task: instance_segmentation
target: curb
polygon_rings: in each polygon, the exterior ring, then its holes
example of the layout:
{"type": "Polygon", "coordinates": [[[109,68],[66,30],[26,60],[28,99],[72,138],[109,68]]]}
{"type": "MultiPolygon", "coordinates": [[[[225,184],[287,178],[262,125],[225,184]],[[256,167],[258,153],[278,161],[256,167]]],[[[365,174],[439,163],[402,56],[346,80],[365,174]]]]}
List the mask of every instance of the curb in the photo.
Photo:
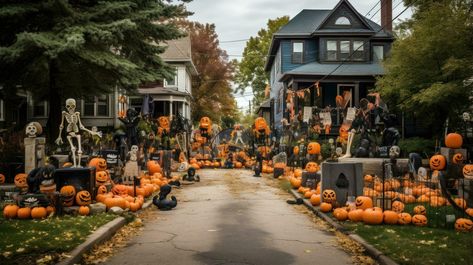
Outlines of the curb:
{"type": "MultiPolygon", "coordinates": [[[[126,219],[123,217],[118,217],[113,220],[107,223],[99,228],[93,233],[88,236],[85,242],[84,242],[75,248],[70,252],[68,254],[69,257],[56,264],[58,265],[69,265],[78,264],[81,262],[83,254],[88,252],[96,245],[104,242],[109,239],[120,229],[126,224],[126,219]]],[[[140,211],[149,207],[152,205],[152,198],[143,203],[143,205],[140,211]]]]}
{"type": "Polygon", "coordinates": [[[78,246],[68,254],[69,257],[56,264],[61,265],[69,265],[76,264],[80,263],[82,259],[82,255],[89,251],[97,244],[99,244],[107,240],[113,236],[117,230],[118,230],[126,224],[126,221],[124,217],[118,217],[104,225],[99,228],[93,233],[87,237],[87,240],[78,246]]]}
{"type": "Polygon", "coordinates": [[[381,265],[399,265],[397,263],[367,242],[361,237],[359,235],[355,234],[348,230],[342,225],[335,221],[324,213],[319,210],[313,206],[309,201],[301,196],[296,190],[290,189],[290,193],[296,198],[299,198],[303,200],[305,206],[309,209],[315,213],[315,215],[319,217],[325,221],[331,226],[337,230],[343,233],[364,247],[367,254],[374,259],[381,265]]]}

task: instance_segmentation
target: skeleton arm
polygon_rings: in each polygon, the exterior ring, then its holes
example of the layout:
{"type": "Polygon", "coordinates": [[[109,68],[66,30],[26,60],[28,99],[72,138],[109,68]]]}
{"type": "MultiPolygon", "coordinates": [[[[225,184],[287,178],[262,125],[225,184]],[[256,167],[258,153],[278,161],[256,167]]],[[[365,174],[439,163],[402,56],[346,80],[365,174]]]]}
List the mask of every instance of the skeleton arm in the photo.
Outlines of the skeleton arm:
{"type": "Polygon", "coordinates": [[[83,126],[83,125],[80,118],[80,113],[78,112],[74,113],[77,115],[77,119],[79,124],[79,127],[80,129],[85,131],[92,135],[95,135],[99,137],[100,139],[102,136],[102,132],[95,132],[88,129],[83,126]]]}
{"type": "Polygon", "coordinates": [[[55,142],[58,146],[59,145],[63,144],[62,137],[61,138],[63,127],[64,129],[64,121],[65,113],[63,110],[62,114],[61,123],[59,127],[59,133],[58,137],[55,142]]]}

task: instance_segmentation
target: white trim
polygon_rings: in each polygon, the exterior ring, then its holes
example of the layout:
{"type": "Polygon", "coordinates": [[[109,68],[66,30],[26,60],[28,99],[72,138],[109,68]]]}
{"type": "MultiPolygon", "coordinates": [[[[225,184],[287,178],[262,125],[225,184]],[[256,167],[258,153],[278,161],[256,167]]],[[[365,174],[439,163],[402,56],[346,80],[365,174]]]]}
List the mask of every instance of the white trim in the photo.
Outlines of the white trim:
{"type": "Polygon", "coordinates": [[[35,118],[47,118],[48,116],[48,106],[49,102],[45,100],[44,102],[43,100],[44,106],[43,104],[44,111],[44,115],[38,116],[40,115],[35,115],[35,102],[36,101],[32,100],[32,117],[35,118]]]}
{"type": "Polygon", "coordinates": [[[5,115],[4,102],[1,98],[0,101],[0,121],[4,121],[5,119],[5,115]]]}

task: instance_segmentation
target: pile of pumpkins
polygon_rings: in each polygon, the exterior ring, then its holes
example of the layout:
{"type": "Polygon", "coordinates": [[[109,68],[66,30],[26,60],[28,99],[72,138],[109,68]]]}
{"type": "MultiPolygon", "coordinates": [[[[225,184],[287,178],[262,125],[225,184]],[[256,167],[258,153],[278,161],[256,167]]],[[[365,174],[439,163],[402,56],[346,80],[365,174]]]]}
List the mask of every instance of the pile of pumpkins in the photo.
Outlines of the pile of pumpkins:
{"type": "Polygon", "coordinates": [[[23,219],[42,219],[46,218],[55,212],[55,208],[51,206],[43,207],[19,207],[18,205],[14,204],[9,204],[4,207],[3,212],[3,216],[7,219],[16,219],[14,218],[23,219]]]}
{"type": "Polygon", "coordinates": [[[199,161],[195,158],[191,158],[189,162],[190,162],[190,166],[197,170],[203,168],[219,168],[224,166],[224,162],[223,161],[219,162],[214,160],[215,161],[207,160],[201,160],[199,161]]]}

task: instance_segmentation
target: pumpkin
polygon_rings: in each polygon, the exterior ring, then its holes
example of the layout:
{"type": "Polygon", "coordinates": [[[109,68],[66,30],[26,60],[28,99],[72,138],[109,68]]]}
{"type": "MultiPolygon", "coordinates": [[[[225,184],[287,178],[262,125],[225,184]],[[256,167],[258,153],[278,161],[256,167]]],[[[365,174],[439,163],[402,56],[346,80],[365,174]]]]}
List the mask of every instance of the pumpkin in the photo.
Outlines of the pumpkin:
{"type": "Polygon", "coordinates": [[[0,184],[4,184],[5,182],[5,176],[2,174],[0,174],[0,184]]]}
{"type": "Polygon", "coordinates": [[[384,216],[383,220],[385,224],[397,224],[398,222],[399,217],[397,212],[389,210],[385,210],[383,214],[384,216]]]}
{"type": "Polygon", "coordinates": [[[109,183],[110,179],[110,177],[108,171],[98,171],[95,176],[96,186],[104,185],[105,184],[109,183]]]}
{"type": "Polygon", "coordinates": [[[47,209],[44,207],[34,207],[31,211],[31,217],[34,219],[42,219],[46,217],[48,213],[47,214],[47,209]]]}
{"type": "Polygon", "coordinates": [[[70,162],[66,162],[61,166],[64,168],[70,168],[74,165],[70,162]]]}
{"type": "Polygon", "coordinates": [[[471,217],[473,217],[473,208],[469,208],[464,211],[471,217]]]}
{"type": "Polygon", "coordinates": [[[243,167],[243,164],[242,163],[237,161],[237,162],[234,163],[236,169],[237,167],[238,169],[243,167]]]}
{"type": "Polygon", "coordinates": [[[310,190],[304,193],[304,198],[308,199],[312,198],[310,197],[315,194],[315,190],[310,190]]]}
{"type": "Polygon", "coordinates": [[[462,164],[464,160],[464,158],[462,154],[461,153],[457,153],[453,155],[452,160],[453,164],[462,164]]]}
{"type": "Polygon", "coordinates": [[[29,219],[31,216],[31,208],[27,207],[23,207],[25,208],[19,208],[17,212],[17,217],[20,219],[29,219]]]}
{"type": "Polygon", "coordinates": [[[355,205],[357,209],[361,209],[363,210],[374,207],[373,206],[373,203],[371,198],[366,196],[358,196],[355,201],[355,205]]]}
{"type": "Polygon", "coordinates": [[[105,159],[103,158],[95,157],[90,160],[88,165],[90,166],[88,167],[95,167],[96,169],[96,171],[105,171],[107,168],[107,163],[105,159]]]}
{"type": "Polygon", "coordinates": [[[308,162],[306,165],[305,170],[310,173],[315,173],[319,171],[320,169],[320,168],[317,163],[313,162],[308,162]]]}
{"type": "Polygon", "coordinates": [[[468,232],[473,230],[473,221],[469,219],[465,218],[460,218],[458,219],[457,219],[454,225],[454,226],[457,231],[464,232],[468,232]]]}
{"type": "Polygon", "coordinates": [[[77,205],[82,206],[88,205],[91,204],[91,195],[88,191],[85,190],[77,192],[76,197],[76,201],[77,205]]]}
{"type": "Polygon", "coordinates": [[[124,198],[120,197],[112,197],[110,198],[106,198],[104,202],[105,206],[106,204],[107,209],[109,209],[113,207],[119,207],[126,210],[127,202],[124,198]]]}
{"type": "Polygon", "coordinates": [[[457,133],[450,133],[446,136],[445,141],[445,146],[449,148],[456,149],[457,149],[461,148],[463,143],[463,139],[461,135],[457,133]]]}
{"type": "Polygon", "coordinates": [[[8,205],[4,207],[3,212],[3,216],[7,219],[12,219],[17,217],[17,213],[19,208],[17,205],[8,205]]]}
{"type": "Polygon", "coordinates": [[[320,205],[320,210],[325,213],[330,212],[332,209],[332,204],[324,202],[323,201],[320,205]]]}
{"type": "Polygon", "coordinates": [[[310,188],[301,186],[301,187],[298,188],[298,192],[302,194],[304,194],[309,191],[310,191],[310,188]]]}
{"type": "Polygon", "coordinates": [[[259,132],[266,131],[269,129],[267,125],[266,121],[263,117],[259,117],[257,118],[256,118],[254,123],[255,127],[255,130],[259,132]]]}
{"type": "Polygon", "coordinates": [[[301,187],[301,182],[303,181],[299,178],[293,177],[290,180],[291,186],[296,189],[299,189],[297,188],[301,187]]]}
{"type": "Polygon", "coordinates": [[[355,222],[359,222],[363,220],[363,216],[364,210],[360,209],[355,209],[357,210],[352,210],[348,212],[348,217],[350,221],[355,222]]]}
{"type": "Polygon", "coordinates": [[[118,184],[114,186],[111,191],[112,191],[113,195],[122,196],[127,195],[128,193],[128,189],[126,185],[118,184]]]}
{"type": "Polygon", "coordinates": [[[86,216],[90,214],[90,208],[87,206],[80,206],[78,211],[79,215],[84,216],[86,216]]]}
{"type": "Polygon", "coordinates": [[[310,142],[307,147],[307,153],[311,155],[319,155],[321,152],[321,147],[319,143],[315,142],[310,142]]]}
{"type": "Polygon", "coordinates": [[[97,194],[106,194],[108,191],[106,186],[104,185],[100,185],[97,189],[97,194]]]}
{"type": "Polygon", "coordinates": [[[464,165],[462,170],[464,178],[467,179],[473,180],[473,164],[467,164],[465,165],[464,165]]]}
{"type": "Polygon", "coordinates": [[[23,173],[18,173],[14,178],[14,183],[16,187],[21,189],[28,188],[27,179],[27,174],[23,173]]]}
{"type": "Polygon", "coordinates": [[[210,118],[205,116],[200,119],[199,128],[202,129],[206,129],[209,134],[212,126],[212,122],[210,118]]]}
{"type": "Polygon", "coordinates": [[[333,211],[333,213],[334,217],[339,221],[344,221],[348,219],[348,213],[345,209],[341,208],[338,208],[333,211]]]}
{"type": "Polygon", "coordinates": [[[425,215],[427,214],[426,209],[423,205],[418,205],[414,207],[413,211],[415,215],[425,215]]]}
{"type": "Polygon", "coordinates": [[[403,202],[399,201],[393,201],[392,206],[392,210],[398,213],[402,213],[404,210],[405,206],[403,202]]]}
{"type": "Polygon", "coordinates": [[[73,205],[76,193],[76,190],[74,186],[70,185],[65,185],[67,186],[63,186],[60,190],[60,193],[62,197],[64,207],[65,206],[71,206],[73,205]]]}
{"type": "Polygon", "coordinates": [[[429,162],[431,170],[444,170],[444,169],[446,165],[446,160],[444,156],[439,154],[437,155],[435,155],[430,158],[430,162],[429,162]]]}
{"type": "Polygon", "coordinates": [[[294,175],[296,178],[300,178],[302,177],[302,173],[303,173],[302,169],[298,168],[294,170],[294,175]]]}
{"type": "Polygon", "coordinates": [[[383,222],[384,216],[382,210],[380,211],[379,209],[373,208],[369,208],[363,211],[363,221],[365,224],[374,225],[380,224],[383,222]]]}
{"type": "Polygon", "coordinates": [[[319,194],[314,194],[310,197],[310,201],[313,206],[317,206],[320,205],[321,201],[321,198],[319,194]]]}
{"type": "Polygon", "coordinates": [[[406,225],[411,223],[412,219],[411,215],[408,213],[399,213],[398,216],[398,223],[402,225],[406,225]]]}
{"type": "Polygon", "coordinates": [[[47,206],[46,209],[48,215],[49,215],[55,212],[55,208],[52,206],[47,206]]]}
{"type": "Polygon", "coordinates": [[[417,214],[412,217],[412,223],[417,226],[426,226],[428,222],[427,217],[424,215],[421,214],[417,214]]]}
{"type": "Polygon", "coordinates": [[[446,204],[446,199],[442,197],[437,196],[434,196],[430,197],[430,206],[433,207],[438,207],[442,206],[446,204]]]}
{"type": "Polygon", "coordinates": [[[150,160],[147,162],[147,166],[148,172],[150,175],[154,175],[156,173],[161,173],[161,168],[160,164],[156,161],[152,160],[150,160]]]}
{"type": "Polygon", "coordinates": [[[299,146],[294,146],[293,149],[293,154],[298,155],[299,153],[299,146]]]}
{"type": "Polygon", "coordinates": [[[324,202],[331,203],[336,201],[336,194],[334,190],[328,189],[326,190],[324,190],[322,194],[322,198],[324,202]]]}
{"type": "Polygon", "coordinates": [[[465,209],[467,208],[467,204],[465,200],[462,198],[455,198],[454,201],[458,207],[463,208],[461,209],[465,209]]]}
{"type": "Polygon", "coordinates": [[[158,135],[162,135],[162,133],[166,133],[166,134],[170,132],[170,121],[168,116],[161,116],[159,117],[158,118],[158,122],[159,126],[158,131],[158,135]]]}
{"type": "Polygon", "coordinates": [[[365,175],[364,178],[364,182],[367,183],[372,183],[373,181],[373,177],[370,175],[365,175]]]}
{"type": "Polygon", "coordinates": [[[141,207],[140,203],[138,202],[130,202],[130,211],[134,212],[138,211],[141,207]]]}

